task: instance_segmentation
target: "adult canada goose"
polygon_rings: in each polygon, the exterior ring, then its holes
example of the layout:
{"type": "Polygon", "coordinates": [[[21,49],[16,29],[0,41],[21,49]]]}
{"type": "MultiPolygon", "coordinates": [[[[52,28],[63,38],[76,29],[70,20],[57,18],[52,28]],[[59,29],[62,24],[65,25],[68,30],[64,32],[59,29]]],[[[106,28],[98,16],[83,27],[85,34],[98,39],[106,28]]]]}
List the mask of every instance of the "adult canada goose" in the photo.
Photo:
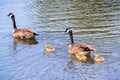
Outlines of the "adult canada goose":
{"type": "Polygon", "coordinates": [[[71,54],[83,53],[85,51],[90,51],[88,52],[94,51],[96,50],[89,45],[83,44],[74,44],[73,36],[72,31],[72,29],[71,31],[68,27],[65,31],[65,32],[69,33],[70,37],[71,43],[69,46],[68,52],[71,54]]]}
{"type": "Polygon", "coordinates": [[[15,17],[13,13],[9,13],[8,16],[11,17],[13,23],[13,27],[14,29],[12,33],[12,34],[14,38],[26,39],[30,38],[34,38],[34,36],[38,34],[37,32],[29,28],[25,28],[17,29],[16,22],[15,21],[15,17]]]}

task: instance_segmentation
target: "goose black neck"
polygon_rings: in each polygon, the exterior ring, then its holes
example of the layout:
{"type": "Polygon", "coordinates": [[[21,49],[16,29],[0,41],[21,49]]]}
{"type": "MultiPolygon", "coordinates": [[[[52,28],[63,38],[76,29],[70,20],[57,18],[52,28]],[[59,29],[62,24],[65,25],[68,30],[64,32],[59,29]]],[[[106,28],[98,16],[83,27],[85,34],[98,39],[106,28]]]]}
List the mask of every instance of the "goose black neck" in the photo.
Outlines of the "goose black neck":
{"type": "Polygon", "coordinates": [[[71,29],[69,32],[71,43],[72,44],[74,44],[73,36],[72,31],[71,29]]]}
{"type": "Polygon", "coordinates": [[[13,15],[11,18],[13,22],[13,28],[16,29],[17,29],[16,25],[15,18],[13,15]]]}

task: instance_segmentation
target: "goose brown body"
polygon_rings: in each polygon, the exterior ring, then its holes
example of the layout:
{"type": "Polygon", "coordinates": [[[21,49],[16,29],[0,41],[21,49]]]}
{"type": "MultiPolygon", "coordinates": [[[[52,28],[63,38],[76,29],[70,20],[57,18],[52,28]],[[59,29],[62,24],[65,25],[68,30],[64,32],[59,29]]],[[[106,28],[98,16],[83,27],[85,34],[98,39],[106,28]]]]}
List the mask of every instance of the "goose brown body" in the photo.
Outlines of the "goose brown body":
{"type": "Polygon", "coordinates": [[[27,38],[32,38],[39,33],[37,33],[37,32],[29,28],[20,28],[22,29],[17,29],[13,30],[13,34],[12,32],[13,37],[18,38],[22,38],[20,39],[27,38]]]}
{"type": "Polygon", "coordinates": [[[29,28],[25,28],[17,29],[15,19],[15,17],[13,13],[9,13],[9,15],[7,16],[11,17],[13,23],[13,27],[14,29],[12,33],[13,37],[16,38],[22,38],[20,39],[27,38],[34,38],[34,36],[38,34],[37,32],[29,28]]]}
{"type": "Polygon", "coordinates": [[[89,51],[87,52],[91,51],[95,51],[95,49],[93,47],[92,49],[90,45],[82,44],[70,44],[69,47],[68,52],[71,54],[75,54],[79,52],[82,52],[89,51]]]}

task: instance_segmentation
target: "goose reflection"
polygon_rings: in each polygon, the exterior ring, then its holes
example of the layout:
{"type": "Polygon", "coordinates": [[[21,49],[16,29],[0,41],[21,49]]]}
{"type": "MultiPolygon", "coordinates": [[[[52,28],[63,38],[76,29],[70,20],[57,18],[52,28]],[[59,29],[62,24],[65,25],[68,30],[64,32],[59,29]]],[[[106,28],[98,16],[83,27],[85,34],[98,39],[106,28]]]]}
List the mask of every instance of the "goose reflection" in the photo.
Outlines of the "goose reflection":
{"type": "Polygon", "coordinates": [[[15,38],[13,39],[14,43],[13,41],[14,49],[15,51],[16,49],[17,44],[21,44],[32,45],[38,44],[38,42],[35,38],[27,39],[23,39],[15,38]]]}
{"type": "Polygon", "coordinates": [[[22,39],[14,38],[14,42],[17,43],[28,44],[29,45],[38,44],[38,42],[35,38],[29,39],[22,39]]]}
{"type": "Polygon", "coordinates": [[[67,63],[65,69],[64,67],[64,71],[73,70],[75,69],[75,64],[74,66],[73,60],[69,60],[71,61],[67,61],[69,62],[67,63]]]}
{"type": "Polygon", "coordinates": [[[15,38],[13,39],[14,43],[13,41],[14,45],[13,43],[14,47],[14,49],[16,49],[16,45],[19,44],[34,45],[39,43],[38,42],[35,38],[27,39],[23,39],[15,38]]]}

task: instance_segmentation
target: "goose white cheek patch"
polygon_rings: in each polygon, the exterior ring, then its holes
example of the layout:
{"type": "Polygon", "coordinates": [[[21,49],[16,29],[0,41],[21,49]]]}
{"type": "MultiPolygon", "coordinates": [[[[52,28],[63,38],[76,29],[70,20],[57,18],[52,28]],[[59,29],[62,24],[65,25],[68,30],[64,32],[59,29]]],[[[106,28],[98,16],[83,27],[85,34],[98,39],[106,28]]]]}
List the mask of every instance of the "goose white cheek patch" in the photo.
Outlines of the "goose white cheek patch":
{"type": "Polygon", "coordinates": [[[68,34],[70,30],[68,28],[67,32],[68,34]]]}
{"type": "Polygon", "coordinates": [[[14,14],[10,14],[9,17],[12,17],[13,15],[14,14]]]}

